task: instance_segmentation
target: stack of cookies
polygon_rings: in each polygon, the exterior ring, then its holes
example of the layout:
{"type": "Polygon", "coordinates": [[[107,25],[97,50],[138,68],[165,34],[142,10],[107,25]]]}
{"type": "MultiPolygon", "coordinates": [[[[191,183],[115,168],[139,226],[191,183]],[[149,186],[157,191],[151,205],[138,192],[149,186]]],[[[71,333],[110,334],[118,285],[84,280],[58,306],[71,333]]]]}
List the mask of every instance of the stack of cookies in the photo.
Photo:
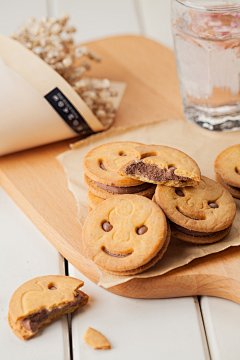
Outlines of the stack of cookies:
{"type": "Polygon", "coordinates": [[[94,149],[87,154],[84,160],[85,180],[89,191],[88,196],[89,205],[92,210],[85,223],[83,230],[83,242],[86,253],[98,266],[102,270],[115,275],[131,275],[139,273],[154,265],[164,254],[169,243],[171,232],[174,237],[187,242],[197,244],[204,244],[213,243],[224,238],[229,232],[236,213],[236,205],[230,193],[223,187],[214,181],[202,176],[198,164],[190,157],[181,151],[166,146],[154,145],[147,145],[128,142],[106,144],[94,149]],[[153,198],[153,202],[145,197],[153,198]]]}
{"type": "Polygon", "coordinates": [[[155,191],[156,186],[150,183],[136,179],[131,179],[130,177],[122,176],[118,174],[119,169],[128,161],[133,161],[135,157],[133,151],[135,147],[142,144],[132,142],[115,142],[102,145],[92,150],[85,156],[83,165],[85,173],[84,176],[85,182],[88,189],[88,195],[89,211],[103,200],[110,198],[114,195],[131,194],[135,194],[151,198],[155,191]]]}

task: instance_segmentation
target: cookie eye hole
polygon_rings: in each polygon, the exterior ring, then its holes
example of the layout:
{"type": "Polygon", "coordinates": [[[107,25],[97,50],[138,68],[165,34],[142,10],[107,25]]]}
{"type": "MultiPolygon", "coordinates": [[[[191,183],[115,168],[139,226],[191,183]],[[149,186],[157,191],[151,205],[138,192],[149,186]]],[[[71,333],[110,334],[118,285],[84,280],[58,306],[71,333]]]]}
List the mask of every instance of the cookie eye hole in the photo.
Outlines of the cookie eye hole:
{"type": "Polygon", "coordinates": [[[136,231],[138,235],[142,235],[148,231],[148,227],[144,225],[136,229],[136,231]]]}
{"type": "Polygon", "coordinates": [[[48,289],[51,290],[56,290],[57,288],[55,284],[54,283],[50,283],[48,286],[48,289]]]}
{"type": "Polygon", "coordinates": [[[177,168],[175,166],[171,165],[169,165],[167,170],[167,174],[171,176],[172,176],[177,168]]]}
{"type": "Polygon", "coordinates": [[[240,170],[236,169],[238,168],[236,166],[235,171],[239,176],[240,174],[240,170]]]}
{"type": "Polygon", "coordinates": [[[119,156],[127,156],[127,155],[124,151],[120,151],[119,154],[119,156]]]}
{"type": "Polygon", "coordinates": [[[107,171],[107,170],[102,161],[103,160],[100,160],[99,165],[99,166],[102,170],[107,171]]]}
{"type": "Polygon", "coordinates": [[[217,208],[220,206],[215,202],[208,202],[209,207],[213,208],[217,208]]]}
{"type": "Polygon", "coordinates": [[[174,190],[176,191],[175,192],[178,196],[182,197],[186,196],[185,195],[182,190],[183,189],[178,188],[174,190]]]}
{"type": "Polygon", "coordinates": [[[104,221],[102,224],[102,229],[106,232],[110,232],[113,228],[113,227],[109,221],[104,221]]]}
{"type": "Polygon", "coordinates": [[[147,152],[141,155],[141,159],[143,159],[147,157],[153,156],[157,156],[157,153],[155,152],[151,152],[147,153],[147,152]]]}

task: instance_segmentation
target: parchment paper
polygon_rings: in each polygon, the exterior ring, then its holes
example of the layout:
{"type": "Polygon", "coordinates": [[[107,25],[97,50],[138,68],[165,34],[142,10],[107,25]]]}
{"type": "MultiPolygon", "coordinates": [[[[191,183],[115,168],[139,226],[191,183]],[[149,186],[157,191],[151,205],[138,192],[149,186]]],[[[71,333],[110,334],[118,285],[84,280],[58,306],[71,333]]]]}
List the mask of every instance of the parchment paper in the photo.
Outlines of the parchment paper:
{"type": "MultiPolygon", "coordinates": [[[[202,174],[210,178],[215,179],[214,166],[214,161],[218,154],[226,148],[233,145],[240,143],[240,132],[217,133],[202,129],[194,125],[181,120],[163,120],[139,126],[134,126],[127,128],[113,128],[105,132],[94,135],[87,139],[78,142],[72,145],[72,149],[58,156],[58,159],[62,165],[67,176],[69,189],[72,191],[76,199],[78,207],[78,219],[82,225],[88,213],[87,189],[84,183],[83,174],[83,158],[90,150],[105,143],[117,141],[131,141],[140,142],[148,144],[156,144],[174,147],[188,154],[198,163],[202,174]]],[[[171,270],[189,263],[194,259],[221,251],[231,246],[236,246],[240,245],[240,200],[235,200],[237,205],[237,214],[232,227],[230,234],[218,243],[206,245],[198,245],[185,243],[172,237],[167,251],[163,257],[155,266],[141,274],[133,276],[115,276],[102,273],[98,270],[101,276],[98,284],[106,288],[128,281],[134,277],[138,277],[146,278],[161,275],[171,270]]]]}

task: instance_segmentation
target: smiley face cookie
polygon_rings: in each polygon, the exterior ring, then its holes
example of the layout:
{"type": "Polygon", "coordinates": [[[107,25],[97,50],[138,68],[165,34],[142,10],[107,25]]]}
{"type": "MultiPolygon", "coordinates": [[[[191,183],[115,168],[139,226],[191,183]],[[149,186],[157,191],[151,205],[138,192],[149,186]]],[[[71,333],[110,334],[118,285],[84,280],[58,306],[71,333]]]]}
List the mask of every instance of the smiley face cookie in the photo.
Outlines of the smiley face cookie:
{"type": "Polygon", "coordinates": [[[188,187],[182,188],[166,187],[162,185],[158,185],[154,196],[154,200],[162,209],[171,223],[172,235],[182,240],[193,243],[200,244],[212,243],[220,240],[227,235],[231,228],[232,223],[236,214],[236,205],[231,195],[220,185],[214,181],[203,176],[198,187],[188,187]]]}
{"type": "Polygon", "coordinates": [[[132,152],[133,147],[139,145],[139,143],[129,142],[116,142],[102,145],[92,150],[85,156],[83,164],[85,175],[85,182],[89,191],[95,195],[103,199],[107,199],[113,195],[124,194],[137,194],[150,197],[154,194],[155,188],[152,184],[144,183],[138,180],[134,180],[128,177],[122,176],[118,174],[118,170],[122,167],[123,164],[134,159],[132,152]]]}
{"type": "Polygon", "coordinates": [[[26,340],[30,338],[37,333],[39,328],[49,323],[56,318],[64,314],[72,312],[84,305],[88,302],[88,295],[78,289],[85,284],[80,280],[66,276],[43,276],[30,280],[19,287],[14,293],[10,301],[8,319],[10,326],[15,334],[21,339],[26,340]]]}
{"type": "Polygon", "coordinates": [[[145,181],[156,184],[163,184],[167,186],[183,187],[188,186],[197,186],[199,183],[201,174],[198,166],[194,160],[184,153],[176,149],[170,147],[158,145],[141,145],[134,148],[133,152],[135,156],[135,159],[129,161],[122,166],[119,171],[119,174],[143,181],[145,181]]]}
{"type": "Polygon", "coordinates": [[[166,250],[170,239],[170,229],[167,224],[166,217],[160,208],[152,201],[144,197],[136,195],[118,195],[110,198],[104,201],[91,211],[86,220],[83,229],[83,242],[84,248],[89,258],[102,270],[115,275],[133,275],[144,271],[152,266],[162,257],[166,250]]]}
{"type": "Polygon", "coordinates": [[[216,174],[216,179],[222,186],[228,190],[233,197],[240,199],[240,144],[228,148],[219,154],[215,161],[214,167],[216,174]]]}

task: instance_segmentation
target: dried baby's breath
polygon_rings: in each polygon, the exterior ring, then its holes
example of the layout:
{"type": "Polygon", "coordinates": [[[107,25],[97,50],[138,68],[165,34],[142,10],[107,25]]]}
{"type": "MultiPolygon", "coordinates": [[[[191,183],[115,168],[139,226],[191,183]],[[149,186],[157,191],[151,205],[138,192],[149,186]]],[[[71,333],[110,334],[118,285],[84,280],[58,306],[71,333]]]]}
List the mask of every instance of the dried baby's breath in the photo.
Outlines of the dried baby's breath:
{"type": "Polygon", "coordinates": [[[116,110],[109,98],[117,96],[117,93],[110,90],[110,81],[106,79],[101,80],[84,77],[91,67],[89,61],[100,62],[101,58],[100,56],[85,46],[76,45],[72,34],[76,31],[75,27],[68,25],[69,15],[65,13],[58,18],[52,18],[42,17],[36,20],[35,18],[29,18],[25,24],[20,25],[19,29],[11,37],[18,41],[41,58],[64,78],[82,98],[105,127],[110,126],[115,116],[116,110]]]}

